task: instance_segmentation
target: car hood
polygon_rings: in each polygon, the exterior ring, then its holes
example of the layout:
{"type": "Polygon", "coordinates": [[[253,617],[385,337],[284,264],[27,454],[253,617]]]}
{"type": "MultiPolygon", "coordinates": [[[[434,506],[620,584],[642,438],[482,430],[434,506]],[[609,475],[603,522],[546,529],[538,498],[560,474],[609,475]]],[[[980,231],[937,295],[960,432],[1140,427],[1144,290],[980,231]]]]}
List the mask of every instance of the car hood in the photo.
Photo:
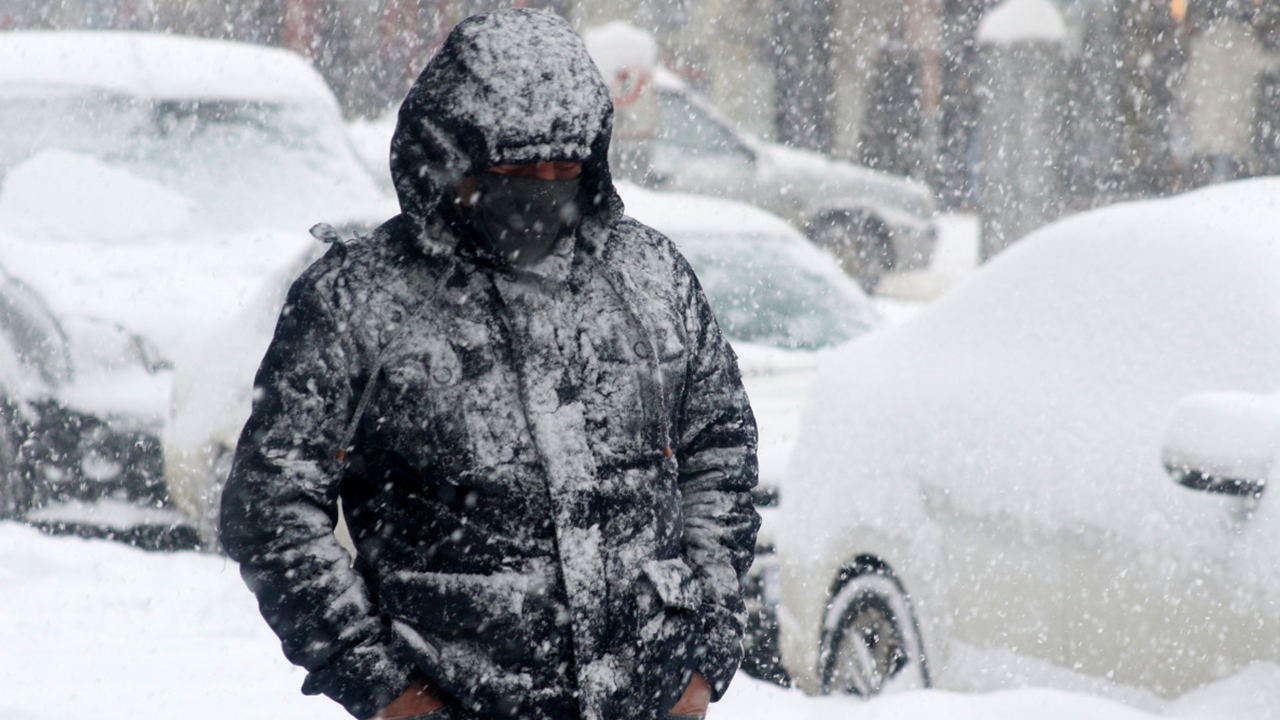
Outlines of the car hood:
{"type": "Polygon", "coordinates": [[[243,229],[226,228],[209,219],[217,212],[163,184],[79,154],[49,149],[11,170],[0,194],[0,258],[9,271],[35,287],[58,315],[90,313],[122,323],[148,337],[178,361],[191,341],[237,311],[253,291],[314,241],[306,231],[315,222],[371,227],[396,213],[395,201],[364,178],[346,197],[330,188],[316,199],[329,203],[323,207],[310,202],[279,208],[255,227],[247,217],[243,229]]]}

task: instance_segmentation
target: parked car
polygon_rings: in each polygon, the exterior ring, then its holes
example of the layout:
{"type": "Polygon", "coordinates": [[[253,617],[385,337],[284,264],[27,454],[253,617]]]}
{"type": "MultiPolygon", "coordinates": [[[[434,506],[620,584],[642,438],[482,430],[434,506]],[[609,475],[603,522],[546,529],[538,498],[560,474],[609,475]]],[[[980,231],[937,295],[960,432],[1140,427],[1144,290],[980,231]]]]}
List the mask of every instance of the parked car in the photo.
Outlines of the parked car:
{"type": "Polygon", "coordinates": [[[1208,466],[1192,441],[1231,438],[1231,431],[1211,431],[1203,419],[1171,424],[1187,396],[1209,391],[1270,394],[1280,388],[1280,248],[1273,229],[1280,224],[1280,181],[1262,178],[1169,198],[1112,206],[1056,223],[1022,240],[908,322],[846,346],[827,359],[814,384],[779,513],[780,639],[785,666],[799,685],[810,692],[848,692],[866,695],[922,686],[961,672],[955,647],[997,648],[1170,697],[1231,674],[1256,661],[1280,662],[1280,509],[1257,482],[1263,470],[1236,475],[1231,466],[1208,466]]]}
{"type": "Polygon", "coordinates": [[[61,314],[86,308],[144,333],[180,362],[187,338],[200,337],[217,321],[234,314],[248,293],[311,242],[305,230],[320,221],[362,228],[395,212],[394,199],[379,189],[351,148],[334,95],[305,59],[287,51],[237,43],[149,33],[102,31],[0,32],[0,253],[10,270],[36,287],[61,314]]]}
{"type": "Polygon", "coordinates": [[[0,519],[22,520],[49,531],[118,539],[147,547],[189,547],[195,544],[194,526],[172,506],[163,483],[160,431],[165,415],[172,365],[145,339],[116,324],[91,317],[56,317],[29,286],[0,269],[0,519]]]}
{"type": "Polygon", "coordinates": [[[615,23],[585,33],[586,44],[605,73],[626,75],[612,79],[616,94],[654,92],[653,127],[639,133],[615,133],[611,153],[614,175],[654,189],[708,195],[748,202],[785,218],[817,244],[834,253],[845,270],[869,292],[875,289],[884,271],[920,269],[930,264],[936,240],[932,191],[922,183],[807,151],[763,141],[737,128],[675,74],[654,63],[638,68],[619,61],[627,43],[645,45],[641,31],[615,23]]]}
{"type": "MultiPolygon", "coordinates": [[[[797,433],[800,411],[819,356],[828,349],[860,336],[880,323],[879,316],[859,287],[836,266],[833,260],[777,217],[743,203],[649,191],[623,183],[618,187],[630,215],[659,229],[674,240],[694,268],[723,329],[735,349],[760,430],[761,484],[755,495],[764,520],[757,547],[757,561],[750,575],[753,649],[745,667],[756,675],[776,680],[786,677],[778,663],[773,613],[777,587],[772,535],[781,477],[797,433]]],[[[289,284],[324,249],[318,243],[291,268],[266,283],[240,315],[210,335],[198,362],[180,366],[175,380],[171,420],[165,436],[167,486],[183,507],[201,508],[195,517],[208,540],[214,540],[221,490],[239,433],[250,412],[255,370],[268,345],[289,284]]]]}

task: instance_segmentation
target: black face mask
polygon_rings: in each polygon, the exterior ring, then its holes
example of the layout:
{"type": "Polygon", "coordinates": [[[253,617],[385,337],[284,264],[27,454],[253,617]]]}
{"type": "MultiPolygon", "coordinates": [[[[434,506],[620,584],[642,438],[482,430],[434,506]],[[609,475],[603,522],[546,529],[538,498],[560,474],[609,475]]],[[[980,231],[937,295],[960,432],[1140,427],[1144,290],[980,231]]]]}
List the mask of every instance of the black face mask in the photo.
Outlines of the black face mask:
{"type": "Polygon", "coordinates": [[[558,180],[505,176],[483,171],[476,175],[476,196],[469,213],[471,225],[486,249],[518,266],[530,266],[550,253],[558,239],[574,229],[581,215],[575,200],[580,179],[558,180]]]}

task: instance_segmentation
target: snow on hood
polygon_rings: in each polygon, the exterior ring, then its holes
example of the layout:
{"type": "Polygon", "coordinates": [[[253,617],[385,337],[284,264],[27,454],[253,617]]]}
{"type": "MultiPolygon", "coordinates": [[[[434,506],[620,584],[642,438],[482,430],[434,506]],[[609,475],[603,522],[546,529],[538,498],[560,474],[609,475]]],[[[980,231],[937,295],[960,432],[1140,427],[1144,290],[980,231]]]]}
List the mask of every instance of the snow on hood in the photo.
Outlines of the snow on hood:
{"type": "Polygon", "coordinates": [[[789,537],[799,558],[822,556],[849,526],[876,528],[895,537],[915,538],[933,511],[1011,522],[1032,538],[1076,531],[1159,558],[1187,561],[1237,552],[1237,572],[1280,594],[1280,573],[1267,549],[1280,546],[1280,505],[1265,496],[1242,538],[1224,530],[1224,511],[1217,499],[1175,485],[1161,465],[1161,443],[1176,403],[1186,395],[1204,391],[1275,392],[1280,386],[1280,241],[1280,180],[1265,179],[1224,185],[1168,199],[1117,205],[1052,225],[1019,242],[905,325],[865,337],[836,352],[819,372],[790,474],[806,488],[784,502],[788,528],[827,528],[789,537]]]}
{"type": "Polygon", "coordinates": [[[517,9],[472,16],[456,26],[414,84],[400,108],[397,127],[392,141],[391,170],[403,212],[418,221],[428,250],[451,252],[450,241],[425,226],[439,203],[465,175],[499,164],[565,160],[585,163],[579,193],[580,207],[596,209],[583,214],[621,211],[607,165],[613,106],[609,90],[580,38],[566,21],[549,11],[517,9]]]}
{"type": "Polygon", "coordinates": [[[987,12],[979,25],[976,36],[979,43],[1003,44],[1038,41],[1061,42],[1066,39],[1066,26],[1062,13],[1052,0],[1007,0],[987,12]]]}
{"type": "Polygon", "coordinates": [[[101,31],[29,31],[0,33],[0,85],[44,85],[97,88],[143,98],[255,100],[274,102],[289,100],[303,104],[324,106],[338,113],[338,106],[324,80],[301,56],[285,50],[240,43],[152,33],[101,31]]]}
{"type": "Polygon", "coordinates": [[[69,239],[85,237],[118,240],[157,235],[175,230],[187,222],[195,205],[192,200],[153,181],[107,165],[90,156],[54,149],[43,151],[9,171],[0,183],[0,228],[19,234],[42,234],[69,239]]]}

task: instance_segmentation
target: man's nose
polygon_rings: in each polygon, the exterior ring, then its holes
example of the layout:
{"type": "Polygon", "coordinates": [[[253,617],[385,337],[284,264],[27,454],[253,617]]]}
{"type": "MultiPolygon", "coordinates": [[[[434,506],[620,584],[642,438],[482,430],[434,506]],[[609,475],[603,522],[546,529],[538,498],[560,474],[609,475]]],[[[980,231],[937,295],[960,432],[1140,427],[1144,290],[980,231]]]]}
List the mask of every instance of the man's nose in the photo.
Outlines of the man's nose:
{"type": "Polygon", "coordinates": [[[556,168],[554,162],[537,162],[534,171],[534,176],[539,179],[548,180],[552,180],[556,179],[556,168]]]}

